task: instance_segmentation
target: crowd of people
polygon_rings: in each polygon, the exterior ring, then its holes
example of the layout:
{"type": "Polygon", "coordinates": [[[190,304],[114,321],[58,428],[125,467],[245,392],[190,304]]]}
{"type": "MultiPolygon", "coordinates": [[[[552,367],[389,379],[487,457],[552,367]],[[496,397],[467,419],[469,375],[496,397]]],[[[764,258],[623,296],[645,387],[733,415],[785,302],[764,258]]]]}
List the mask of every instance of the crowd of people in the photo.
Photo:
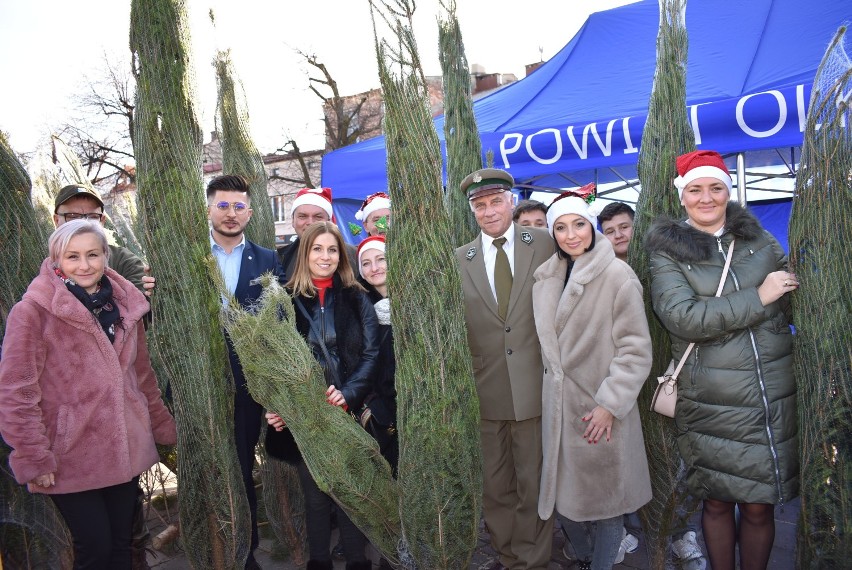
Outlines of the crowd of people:
{"type": "MultiPolygon", "coordinates": [[[[468,342],[479,401],[483,478],[482,516],[498,559],[492,569],[546,569],[550,560],[555,523],[565,532],[566,550],[580,569],[608,570],[638,547],[632,515],[653,498],[637,398],[652,368],[652,349],[642,287],[627,258],[635,212],[626,204],[596,200],[593,183],[561,194],[548,206],[529,199],[514,205],[514,181],[507,171],[488,168],[471,173],[460,183],[481,232],[455,252],[463,287],[468,342]]],[[[701,501],[701,527],[713,570],[734,570],[738,554],[742,570],[766,569],[774,538],[774,506],[796,497],[798,481],[795,385],[792,378],[789,294],[799,285],[779,244],[746,209],[731,201],[732,180],[721,156],[710,150],[678,156],[675,186],[686,212],[686,220],[659,219],[647,233],[653,310],[671,337],[674,359],[692,350],[679,377],[675,418],[684,498],[671,523],[671,555],[686,570],[704,570],[706,563],[689,515],[701,501]]],[[[137,257],[106,242],[102,199],[86,186],[71,185],[57,195],[50,254],[20,302],[9,313],[0,362],[0,434],[11,447],[10,465],[18,482],[54,501],[74,537],[75,568],[128,568],[144,535],[137,476],[158,460],[155,444],[175,444],[176,424],[162,400],[146,348],[144,318],[155,283],[137,257]]],[[[356,216],[368,234],[356,249],[346,243],[335,222],[330,188],[302,189],[291,207],[296,240],[278,253],[244,237],[252,215],[250,187],[239,175],[214,177],[206,189],[211,249],[231,299],[249,309],[262,293],[257,277],[271,270],[292,295],[296,327],[324,371],[324,400],[359,417],[395,473],[398,459],[394,348],[387,282],[386,233],[391,221],[391,198],[381,191],[366,198],[356,216]]],[[[310,570],[332,569],[331,521],[335,517],[348,570],[369,570],[365,536],[315,483],[284,420],[252,399],[236,353],[228,339],[229,361],[234,381],[234,437],[251,516],[251,540],[246,569],[257,568],[257,503],[252,472],[264,421],[269,424],[264,442],[269,455],[297,467],[305,498],[310,570]]]]}

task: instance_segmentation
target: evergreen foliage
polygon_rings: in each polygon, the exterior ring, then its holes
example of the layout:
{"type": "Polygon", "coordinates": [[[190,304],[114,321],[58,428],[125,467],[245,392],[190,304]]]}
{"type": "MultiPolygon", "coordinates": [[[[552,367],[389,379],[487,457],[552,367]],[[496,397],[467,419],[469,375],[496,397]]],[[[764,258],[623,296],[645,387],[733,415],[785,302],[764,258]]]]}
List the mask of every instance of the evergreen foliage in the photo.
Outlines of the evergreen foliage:
{"type": "Polygon", "coordinates": [[[650,567],[655,570],[664,570],[666,561],[672,521],[678,506],[688,499],[676,492],[680,460],[676,446],[674,421],[648,409],[657,383],[656,378],[664,372],[671,359],[670,336],[655,316],[651,305],[648,255],[642,244],[645,235],[654,219],[661,216],[682,217],[682,209],[673,182],[676,175],[676,156],[695,150],[694,136],[686,114],[686,71],[688,39],[685,22],[686,0],[660,0],[660,27],[657,39],[657,61],[647,120],[643,132],[637,167],[642,189],[637,204],[633,236],[629,249],[629,262],[642,283],[653,348],[653,363],[649,378],[642,389],[638,400],[654,498],[639,512],[648,545],[650,567]]]}
{"type": "Polygon", "coordinates": [[[239,356],[252,397],[266,408],[280,415],[292,433],[307,466],[318,487],[335,500],[369,539],[391,561],[397,561],[397,546],[400,542],[399,495],[389,465],[379,453],[377,444],[353,418],[339,407],[329,405],[325,398],[326,385],[322,371],[310,348],[296,329],[293,305],[288,294],[270,274],[263,278],[265,288],[257,307],[251,312],[242,309],[233,301],[229,303],[226,327],[239,356]]]}
{"type": "Polygon", "coordinates": [[[39,152],[26,164],[32,183],[30,194],[30,201],[34,210],[37,223],[44,237],[44,245],[40,253],[43,253],[42,260],[47,254],[47,239],[55,228],[53,218],[55,197],[61,185],[61,175],[56,166],[44,152],[39,152]]]}
{"type": "Polygon", "coordinates": [[[215,62],[218,90],[218,111],[221,129],[223,173],[241,175],[249,183],[251,196],[252,218],[245,231],[247,239],[269,249],[275,249],[275,229],[272,209],[267,190],[268,180],[261,155],[251,139],[248,112],[242,85],[234,71],[229,51],[219,51],[215,62]]]}
{"type": "Polygon", "coordinates": [[[385,120],[389,190],[394,200],[395,211],[404,213],[395,218],[387,236],[388,282],[392,311],[396,363],[397,419],[400,440],[399,483],[401,490],[400,514],[405,542],[401,550],[405,566],[429,569],[468,568],[477,539],[481,497],[481,464],[478,403],[465,331],[461,276],[455,263],[450,219],[441,197],[441,158],[438,138],[431,119],[424,76],[411,26],[415,2],[408,0],[370,0],[377,57],[386,110],[385,120]],[[377,26],[388,30],[383,40],[377,26]]]}
{"type": "MultiPolygon", "coordinates": [[[[3,253],[3,261],[0,265],[0,340],[5,333],[6,318],[13,305],[18,302],[33,278],[38,274],[41,263],[47,255],[47,228],[39,221],[31,200],[31,180],[9,143],[4,133],[0,132],[0,213],[0,249],[3,253]]],[[[8,466],[8,456],[11,449],[0,439],[0,558],[10,568],[33,563],[37,566],[58,568],[70,567],[71,549],[70,537],[63,521],[50,500],[44,494],[32,493],[16,482],[8,466]]]]}
{"type": "Polygon", "coordinates": [[[308,550],[306,529],[304,497],[297,471],[293,465],[269,458],[265,452],[264,437],[262,433],[258,450],[261,458],[260,467],[260,476],[262,484],[262,499],[266,518],[277,542],[275,551],[286,551],[294,564],[301,565],[306,563],[308,550]]]}
{"type": "Polygon", "coordinates": [[[153,320],[148,340],[160,375],[170,378],[178,429],[179,503],[182,542],[191,566],[199,569],[242,568],[249,549],[249,512],[235,449],[233,429],[233,393],[224,338],[220,325],[221,300],[211,278],[213,266],[201,175],[201,135],[193,100],[194,78],[190,63],[190,38],[184,0],[132,0],[130,42],[137,85],[135,116],[134,154],[137,161],[137,183],[145,246],[153,272],[161,283],[152,302],[153,320]]]}
{"type": "Polygon", "coordinates": [[[843,46],[846,28],[842,26],[830,45],[817,71],[810,103],[789,229],[790,262],[801,286],[793,295],[793,319],[796,329],[793,356],[794,373],[797,380],[801,459],[800,464],[801,506],[797,550],[799,569],[848,569],[852,556],[852,438],[848,429],[852,422],[852,243],[849,238],[852,209],[852,63],[843,46]]]}
{"type": "Polygon", "coordinates": [[[482,168],[482,149],[472,103],[470,74],[459,24],[456,14],[456,0],[442,0],[441,5],[446,13],[444,18],[439,19],[439,55],[443,76],[444,108],[444,129],[447,158],[447,183],[444,199],[450,217],[451,243],[457,247],[473,240],[479,231],[475,219],[471,214],[468,198],[459,190],[461,181],[470,173],[482,168]]]}
{"type": "MultiPolygon", "coordinates": [[[[218,89],[218,110],[221,133],[223,173],[241,175],[249,183],[252,209],[252,218],[245,231],[247,239],[269,249],[275,249],[275,230],[273,213],[267,190],[268,181],[261,154],[251,140],[248,112],[242,85],[235,73],[229,51],[218,51],[215,63],[218,89]]],[[[264,457],[260,471],[265,511],[276,539],[298,560],[306,553],[306,535],[299,531],[305,527],[304,514],[304,499],[297,471],[294,467],[279,461],[269,461],[264,457]]],[[[259,450],[263,455],[265,451],[261,444],[259,450]]]]}
{"type": "Polygon", "coordinates": [[[30,493],[25,487],[18,484],[8,466],[8,456],[11,449],[0,439],[0,567],[12,569],[36,569],[40,568],[71,569],[73,560],[72,540],[63,519],[51,500],[46,495],[39,493],[30,493]]]}
{"type": "Polygon", "coordinates": [[[47,255],[47,236],[38,222],[30,197],[32,184],[28,174],[10,146],[4,133],[0,132],[0,198],[3,206],[0,210],[0,249],[3,253],[3,263],[0,263],[0,339],[4,333],[7,315],[13,306],[21,297],[29,284],[38,273],[41,264],[47,255]]]}

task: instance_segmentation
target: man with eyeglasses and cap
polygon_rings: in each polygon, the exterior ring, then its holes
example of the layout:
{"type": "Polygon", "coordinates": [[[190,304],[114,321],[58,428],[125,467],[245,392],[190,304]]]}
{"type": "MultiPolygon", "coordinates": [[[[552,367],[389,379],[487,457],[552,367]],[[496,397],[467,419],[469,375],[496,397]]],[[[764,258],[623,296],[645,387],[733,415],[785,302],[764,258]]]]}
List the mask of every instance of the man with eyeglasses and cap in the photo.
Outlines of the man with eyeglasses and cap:
{"type": "MultiPolygon", "coordinates": [[[[103,201],[93,188],[83,185],[74,184],[63,187],[59,192],[55,200],[55,211],[53,219],[56,228],[68,221],[80,219],[87,219],[97,221],[103,224],[105,218],[103,201]]],[[[123,277],[135,285],[141,291],[150,297],[150,292],[154,286],[154,279],[145,275],[145,264],[141,259],[126,248],[110,244],[109,266],[123,277]]]]}
{"type": "MultiPolygon", "coordinates": [[[[251,201],[248,182],[242,177],[235,175],[222,175],[212,179],[207,186],[206,192],[210,225],[210,244],[227,289],[242,307],[249,307],[258,300],[263,290],[257,278],[270,270],[283,282],[283,276],[276,252],[258,245],[245,238],[244,231],[252,216],[251,201]]],[[[253,399],[248,391],[244,374],[238,358],[230,339],[226,336],[229,359],[235,386],[234,405],[234,431],[236,448],[251,515],[251,543],[249,555],[245,565],[246,570],[260,568],[254,557],[254,550],[258,547],[257,514],[257,500],[252,472],[255,460],[255,449],[259,439],[262,423],[263,407],[253,399]]]]}

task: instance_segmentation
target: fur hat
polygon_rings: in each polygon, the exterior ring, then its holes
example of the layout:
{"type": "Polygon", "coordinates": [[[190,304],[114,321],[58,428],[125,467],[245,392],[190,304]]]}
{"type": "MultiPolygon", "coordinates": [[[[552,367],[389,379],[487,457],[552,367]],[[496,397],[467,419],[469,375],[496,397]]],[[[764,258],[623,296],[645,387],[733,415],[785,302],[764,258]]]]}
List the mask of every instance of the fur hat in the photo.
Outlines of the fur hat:
{"type": "Polygon", "coordinates": [[[329,219],[333,219],[332,196],[330,188],[325,187],[323,188],[304,188],[298,191],[292,205],[292,212],[295,213],[296,209],[303,205],[313,205],[322,208],[328,214],[329,219]]]}
{"type": "Polygon", "coordinates": [[[676,160],[676,166],[679,176],[673,180],[681,198],[685,188],[690,182],[703,177],[711,177],[721,180],[727,187],[730,194],[732,187],[732,179],[722,157],[718,152],[710,150],[698,150],[678,156],[676,160]]]}
{"type": "Polygon", "coordinates": [[[355,218],[362,222],[368,218],[370,214],[380,209],[390,209],[391,203],[388,195],[384,192],[378,192],[368,196],[363,202],[360,208],[355,214],[355,218]]]}
{"type": "Polygon", "coordinates": [[[372,236],[365,239],[360,243],[357,249],[357,255],[359,272],[363,278],[365,276],[361,272],[361,258],[363,253],[368,250],[373,249],[378,250],[382,252],[386,252],[386,242],[385,237],[380,235],[381,236],[372,236]]]}
{"type": "Polygon", "coordinates": [[[553,235],[553,227],[556,221],[562,216],[568,214],[576,214],[586,219],[595,227],[597,223],[597,217],[603,207],[602,201],[595,200],[595,193],[596,185],[592,182],[580,188],[564,192],[557,197],[549,206],[547,212],[547,222],[550,233],[553,235]]]}

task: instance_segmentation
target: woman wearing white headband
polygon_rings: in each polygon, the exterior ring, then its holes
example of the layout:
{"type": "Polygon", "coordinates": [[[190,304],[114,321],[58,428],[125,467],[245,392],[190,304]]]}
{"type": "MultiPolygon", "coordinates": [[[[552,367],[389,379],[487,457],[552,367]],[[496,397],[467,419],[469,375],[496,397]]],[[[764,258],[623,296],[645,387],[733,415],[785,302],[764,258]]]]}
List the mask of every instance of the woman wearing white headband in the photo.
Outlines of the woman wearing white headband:
{"type": "Polygon", "coordinates": [[[536,269],[533,302],[536,326],[546,365],[543,383],[543,463],[538,515],[546,521],[556,510],[574,547],[580,569],[608,570],[614,565],[624,534],[623,515],[637,510],[651,499],[650,479],[636,399],[651,367],[651,345],[640,284],[631,268],[616,257],[610,242],[595,229],[598,210],[593,196],[594,184],[560,195],[547,210],[548,225],[557,245],[557,253],[536,269]]]}

